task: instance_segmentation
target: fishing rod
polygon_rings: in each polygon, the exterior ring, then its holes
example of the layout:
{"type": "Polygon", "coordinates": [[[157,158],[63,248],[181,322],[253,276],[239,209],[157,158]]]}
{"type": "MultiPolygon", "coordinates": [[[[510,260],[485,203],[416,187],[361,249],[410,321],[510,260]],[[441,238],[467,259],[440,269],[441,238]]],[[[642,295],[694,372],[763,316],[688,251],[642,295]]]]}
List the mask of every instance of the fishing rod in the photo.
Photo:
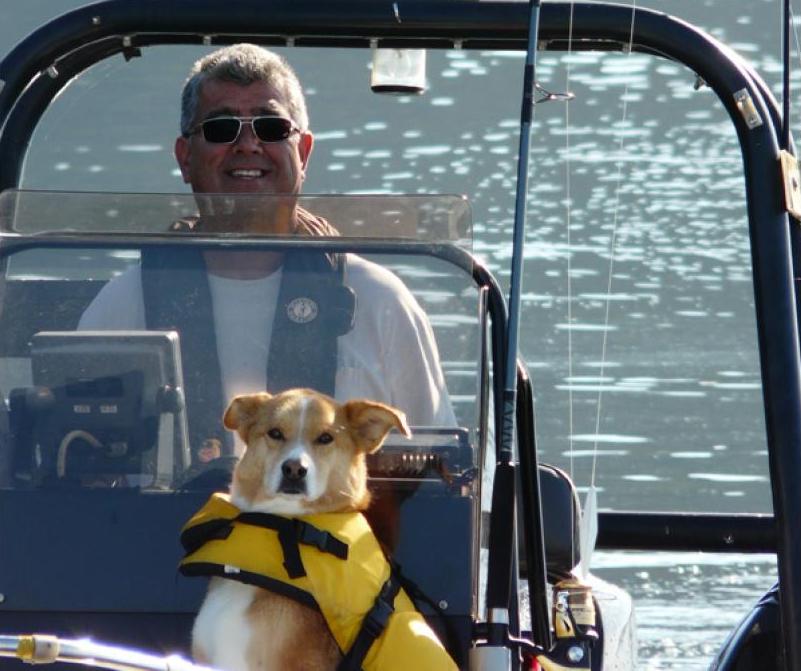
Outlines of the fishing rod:
{"type": "MultiPolygon", "coordinates": [[[[474,662],[478,668],[509,668],[511,663],[510,638],[510,604],[517,595],[512,593],[517,562],[516,523],[515,507],[518,473],[514,461],[515,420],[517,408],[518,359],[524,240],[529,174],[529,152],[536,86],[536,60],[541,0],[529,0],[529,28],[525,62],[521,114],[512,256],[509,297],[509,308],[500,440],[494,477],[489,542],[486,645],[473,649],[472,668],[474,662]]],[[[535,613],[535,600],[544,606],[545,590],[544,564],[529,553],[529,571],[541,572],[541,595],[531,595],[532,621],[538,644],[550,648],[550,630],[546,606],[535,613]]],[[[537,477],[536,464],[528,464],[535,469],[530,473],[522,473],[523,478],[537,477]]],[[[541,555],[543,546],[541,540],[536,546],[541,555]]],[[[541,522],[537,527],[541,534],[541,522]]]]}

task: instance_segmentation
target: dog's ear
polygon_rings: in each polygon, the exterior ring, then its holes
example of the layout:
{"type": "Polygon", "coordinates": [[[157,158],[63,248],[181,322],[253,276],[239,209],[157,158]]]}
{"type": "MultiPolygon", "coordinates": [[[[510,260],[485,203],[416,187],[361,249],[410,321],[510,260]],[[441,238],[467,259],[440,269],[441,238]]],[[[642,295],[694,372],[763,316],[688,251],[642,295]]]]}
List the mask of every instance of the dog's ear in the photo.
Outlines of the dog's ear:
{"type": "Polygon", "coordinates": [[[269,393],[265,392],[260,393],[236,396],[231,402],[226,411],[223,418],[223,423],[226,428],[233,431],[239,431],[240,435],[245,434],[249,425],[254,422],[258,414],[259,408],[272,397],[269,393]]]}
{"type": "Polygon", "coordinates": [[[404,413],[390,406],[371,401],[355,400],[344,404],[343,408],[359,449],[366,453],[371,453],[379,449],[390,430],[396,427],[405,437],[410,437],[411,433],[404,413]]]}

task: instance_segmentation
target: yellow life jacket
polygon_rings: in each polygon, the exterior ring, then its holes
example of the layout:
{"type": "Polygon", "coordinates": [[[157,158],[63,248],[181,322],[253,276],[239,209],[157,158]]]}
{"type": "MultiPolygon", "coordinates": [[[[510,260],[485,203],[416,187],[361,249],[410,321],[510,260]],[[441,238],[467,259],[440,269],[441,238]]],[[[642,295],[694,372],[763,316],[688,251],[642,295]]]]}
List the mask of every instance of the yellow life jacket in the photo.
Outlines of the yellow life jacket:
{"type": "Polygon", "coordinates": [[[179,568],[184,575],[221,576],[261,587],[294,599],[321,612],[344,657],[339,669],[430,670],[457,669],[456,665],[400,585],[365,518],[359,513],[318,514],[292,518],[264,513],[243,512],[231,503],[227,495],[215,493],[184,527],[180,537],[186,553],[179,568]]]}

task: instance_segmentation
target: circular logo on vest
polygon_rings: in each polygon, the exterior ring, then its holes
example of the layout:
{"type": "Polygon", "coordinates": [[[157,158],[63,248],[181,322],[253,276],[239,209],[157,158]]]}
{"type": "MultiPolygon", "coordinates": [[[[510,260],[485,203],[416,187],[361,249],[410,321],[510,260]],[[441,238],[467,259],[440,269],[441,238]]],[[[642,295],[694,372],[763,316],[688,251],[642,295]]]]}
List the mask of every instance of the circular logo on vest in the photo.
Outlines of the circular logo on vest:
{"type": "Polygon", "coordinates": [[[318,314],[318,304],[313,300],[304,296],[291,300],[287,306],[287,315],[290,320],[295,323],[302,324],[308,323],[314,320],[318,314]]]}

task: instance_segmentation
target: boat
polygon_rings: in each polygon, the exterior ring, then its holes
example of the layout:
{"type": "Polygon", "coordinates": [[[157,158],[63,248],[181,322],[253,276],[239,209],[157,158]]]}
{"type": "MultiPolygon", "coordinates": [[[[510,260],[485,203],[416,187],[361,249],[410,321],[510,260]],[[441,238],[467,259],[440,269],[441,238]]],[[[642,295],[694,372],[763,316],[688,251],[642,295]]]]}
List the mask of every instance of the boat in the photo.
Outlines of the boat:
{"type": "MultiPolygon", "coordinates": [[[[593,549],[776,553],[779,581],[758,605],[739,604],[743,617],[713,662],[714,669],[801,668],[801,553],[794,524],[801,514],[796,482],[801,460],[801,360],[795,280],[799,250],[799,180],[782,113],[766,83],[743,58],[708,34],[671,16],[637,7],[604,3],[419,0],[404,2],[290,0],[169,1],[103,0],[57,17],[28,36],[0,62],[0,333],[4,404],[0,418],[2,562],[7,583],[0,587],[0,655],[36,663],[92,660],[99,668],[167,669],[190,663],[161,655],[188,655],[189,631],[204,591],[201,582],[177,578],[180,528],[215,488],[224,487],[236,457],[224,444],[201,460],[195,434],[209,380],[197,354],[209,348],[208,340],[186,351],[198,314],[183,315],[187,328],[110,331],[75,330],[82,313],[109,278],[154,257],[180,259],[175,268],[152,266],[151,288],[192,282],[191,256],[204,252],[359,253],[400,275],[431,317],[458,424],[447,427],[415,426],[411,442],[393,436],[369,464],[384,541],[424,598],[419,606],[461,669],[628,669],[637,665],[630,600],[624,592],[581,569],[593,549]],[[267,196],[195,198],[191,195],[22,189],[23,173],[37,129],[59,97],[92,68],[117,56],[134,64],[151,49],[179,45],[207,48],[244,41],[292,49],[383,51],[487,50],[527,54],[520,142],[528,138],[531,105],[567,97],[534,87],[537,52],[642,52],[684,65],[726,110],[742,150],[773,514],[623,511],[582,511],[571,475],[541,462],[535,425],[536,382],[518,352],[520,292],[526,176],[519,173],[509,297],[475,250],[471,195],[377,194],[303,195],[298,204],[335,222],[341,235],[311,239],[269,235],[176,232],[172,224],[193,216],[254,217],[281,207],[267,196]]],[[[339,299],[325,293],[316,301],[341,316],[339,299]]]]}

